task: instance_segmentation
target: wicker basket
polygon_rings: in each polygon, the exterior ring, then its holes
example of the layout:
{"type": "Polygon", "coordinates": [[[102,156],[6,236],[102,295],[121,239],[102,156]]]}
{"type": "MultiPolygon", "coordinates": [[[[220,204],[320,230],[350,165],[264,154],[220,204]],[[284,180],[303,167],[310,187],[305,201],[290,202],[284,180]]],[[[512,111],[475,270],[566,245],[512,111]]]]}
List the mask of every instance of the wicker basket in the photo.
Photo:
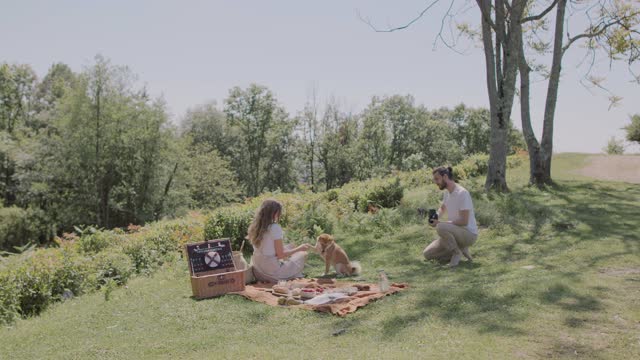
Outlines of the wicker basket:
{"type": "MultiPolygon", "coordinates": [[[[215,268],[209,271],[202,271],[202,265],[195,270],[193,265],[189,266],[193,296],[198,299],[208,298],[222,295],[231,292],[243,291],[245,288],[245,273],[246,269],[242,268],[233,262],[228,261],[223,267],[215,268]]],[[[185,245],[185,249],[188,261],[190,261],[188,247],[191,246],[205,246],[212,243],[220,242],[229,249],[230,245],[227,238],[226,239],[212,240],[207,242],[190,244],[185,245]]],[[[196,257],[193,261],[198,261],[196,257]]]]}
{"type": "Polygon", "coordinates": [[[222,295],[231,292],[243,291],[245,289],[244,270],[240,270],[236,271],[200,276],[191,276],[191,281],[193,296],[198,299],[208,298],[222,295]]]}

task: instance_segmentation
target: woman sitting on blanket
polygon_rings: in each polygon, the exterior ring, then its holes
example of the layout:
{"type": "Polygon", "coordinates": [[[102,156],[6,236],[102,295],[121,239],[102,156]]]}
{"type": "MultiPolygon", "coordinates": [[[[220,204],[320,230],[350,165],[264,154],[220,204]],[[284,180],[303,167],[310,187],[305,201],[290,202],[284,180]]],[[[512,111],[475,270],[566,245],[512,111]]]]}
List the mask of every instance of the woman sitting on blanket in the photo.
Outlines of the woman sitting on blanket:
{"type": "Polygon", "coordinates": [[[308,250],[314,246],[309,244],[305,244],[295,247],[291,244],[285,246],[283,243],[284,235],[282,228],[278,223],[282,212],[282,205],[278,202],[274,200],[265,200],[258,210],[249,228],[247,237],[253,246],[254,250],[251,260],[254,274],[257,280],[273,282],[295,278],[303,277],[302,270],[303,270],[308,250]]]}

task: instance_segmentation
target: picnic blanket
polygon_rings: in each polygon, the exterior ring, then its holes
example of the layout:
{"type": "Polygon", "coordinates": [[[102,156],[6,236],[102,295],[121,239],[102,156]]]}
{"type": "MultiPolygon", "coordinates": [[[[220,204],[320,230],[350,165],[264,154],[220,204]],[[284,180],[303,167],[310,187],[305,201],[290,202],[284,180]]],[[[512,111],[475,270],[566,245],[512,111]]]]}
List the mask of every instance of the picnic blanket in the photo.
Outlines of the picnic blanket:
{"type": "MultiPolygon", "coordinates": [[[[308,304],[292,305],[286,307],[299,308],[329,313],[340,316],[344,316],[355,311],[371,302],[388,295],[407,289],[409,285],[402,283],[392,283],[389,289],[385,292],[381,292],[377,284],[366,284],[362,283],[337,281],[333,279],[301,279],[291,280],[287,282],[287,286],[296,287],[316,288],[320,287],[326,292],[330,292],[334,289],[346,287],[356,287],[358,290],[355,294],[339,299],[327,304],[313,305],[308,304]]],[[[245,291],[230,293],[240,295],[248,299],[273,306],[283,306],[278,304],[278,297],[269,291],[275,283],[262,282],[245,286],[245,291]]]]}

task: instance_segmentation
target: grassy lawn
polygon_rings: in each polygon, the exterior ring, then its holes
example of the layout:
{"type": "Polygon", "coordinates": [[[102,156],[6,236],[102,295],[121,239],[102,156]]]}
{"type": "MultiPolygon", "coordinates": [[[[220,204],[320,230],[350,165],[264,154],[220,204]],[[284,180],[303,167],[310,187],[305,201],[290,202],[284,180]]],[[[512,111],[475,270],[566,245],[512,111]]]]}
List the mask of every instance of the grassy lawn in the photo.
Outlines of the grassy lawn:
{"type": "MultiPolygon", "coordinates": [[[[435,207],[435,186],[407,190],[403,203],[397,210],[385,210],[377,215],[354,218],[336,229],[337,238],[353,259],[362,261],[364,278],[375,279],[375,270],[383,267],[394,281],[410,283],[411,289],[371,304],[344,318],[300,310],[270,307],[234,296],[198,301],[192,299],[185,260],[170,263],[152,276],[133,279],[126,288],[115,289],[107,302],[103,293],[94,293],[52,306],[39,317],[19,321],[0,330],[0,359],[207,358],[419,358],[486,359],[537,358],[640,358],[640,185],[594,181],[572,175],[585,162],[585,155],[565,154],[556,157],[553,173],[559,184],[546,192],[526,187],[526,168],[510,172],[511,195],[489,196],[474,192],[474,202],[482,230],[478,241],[471,250],[476,259],[453,270],[422,260],[421,251],[436,235],[415,213],[416,206],[435,207]]],[[[311,255],[306,274],[317,277],[325,269],[318,256],[311,255]]],[[[478,189],[480,181],[465,184],[471,189],[478,189]]]]}

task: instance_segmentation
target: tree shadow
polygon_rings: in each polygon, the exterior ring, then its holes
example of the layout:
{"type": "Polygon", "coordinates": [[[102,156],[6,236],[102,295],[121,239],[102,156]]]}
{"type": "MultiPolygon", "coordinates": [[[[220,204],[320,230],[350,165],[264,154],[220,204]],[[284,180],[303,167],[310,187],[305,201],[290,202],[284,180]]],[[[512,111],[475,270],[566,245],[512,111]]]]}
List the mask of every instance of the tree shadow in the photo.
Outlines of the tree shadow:
{"type": "Polygon", "coordinates": [[[526,334],[523,330],[514,325],[526,319],[526,315],[518,310],[517,303],[520,295],[516,292],[503,295],[496,295],[478,287],[461,288],[453,286],[444,286],[431,289],[424,290],[419,294],[420,299],[413,310],[405,314],[397,314],[383,323],[383,332],[388,338],[398,334],[406,327],[432,316],[460,325],[475,327],[481,333],[495,333],[507,336],[514,336],[526,334]]]}
{"type": "Polygon", "coordinates": [[[543,303],[556,305],[562,308],[562,309],[577,312],[595,311],[600,310],[604,307],[603,306],[600,300],[593,296],[589,295],[580,294],[575,291],[566,285],[562,284],[554,284],[540,295],[540,299],[543,303]]]}
{"type": "Polygon", "coordinates": [[[506,212],[501,215],[507,219],[506,224],[514,234],[520,234],[511,244],[505,245],[501,260],[519,260],[526,257],[526,254],[517,254],[517,244],[539,244],[536,258],[543,261],[547,255],[564,251],[575,244],[568,239],[578,239],[582,242],[596,242],[606,238],[614,238],[623,242],[626,252],[615,252],[590,258],[588,265],[594,265],[599,261],[633,253],[640,253],[640,235],[637,231],[637,226],[632,219],[640,218],[640,206],[634,205],[629,199],[640,198],[640,189],[630,187],[626,188],[626,195],[621,195],[620,190],[609,184],[596,184],[576,182],[562,182],[549,187],[544,190],[547,195],[541,197],[539,192],[525,191],[512,193],[510,201],[519,205],[513,206],[506,205],[499,210],[506,212]],[[543,234],[548,234],[552,239],[545,239],[543,234]]]}

